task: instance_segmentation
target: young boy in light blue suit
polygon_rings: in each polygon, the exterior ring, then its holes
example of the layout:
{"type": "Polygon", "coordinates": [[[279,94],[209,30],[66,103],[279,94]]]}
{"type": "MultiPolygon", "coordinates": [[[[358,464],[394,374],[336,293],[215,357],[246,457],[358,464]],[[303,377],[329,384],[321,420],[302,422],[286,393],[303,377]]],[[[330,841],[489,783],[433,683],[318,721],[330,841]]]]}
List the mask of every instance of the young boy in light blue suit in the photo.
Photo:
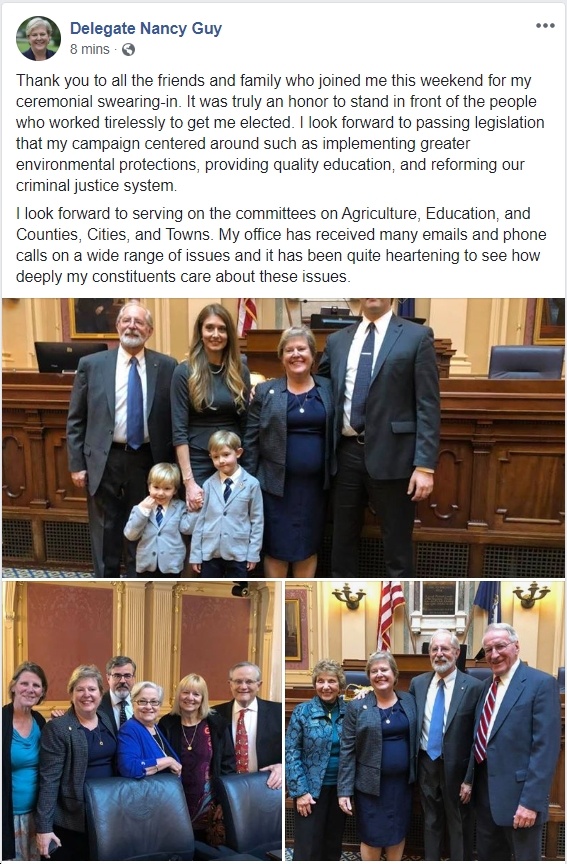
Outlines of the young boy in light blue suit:
{"type": "Polygon", "coordinates": [[[190,555],[190,562],[194,571],[204,577],[230,577],[237,581],[253,569],[260,558],[264,522],[262,495],[258,480],[241,468],[237,461],[243,452],[239,436],[229,430],[219,430],[212,435],[208,444],[209,453],[217,472],[203,483],[204,500],[193,533],[190,555]]]}
{"type": "Polygon", "coordinates": [[[136,551],[136,570],[138,575],[150,573],[154,576],[178,576],[182,572],[186,556],[186,546],[182,534],[191,534],[198,515],[188,512],[185,502],[175,497],[181,483],[181,475],[177,465],[169,463],[158,463],[151,468],[148,477],[148,485],[149,495],[133,508],[124,530],[125,537],[132,541],[139,540],[136,551]]]}

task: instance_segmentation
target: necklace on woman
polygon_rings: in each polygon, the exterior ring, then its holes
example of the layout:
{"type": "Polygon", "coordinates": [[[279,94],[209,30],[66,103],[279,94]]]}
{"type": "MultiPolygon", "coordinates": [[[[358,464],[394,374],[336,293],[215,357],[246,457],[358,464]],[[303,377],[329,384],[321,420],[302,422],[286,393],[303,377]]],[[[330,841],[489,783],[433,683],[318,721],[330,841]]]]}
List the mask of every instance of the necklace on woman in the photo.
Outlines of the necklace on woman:
{"type": "Polygon", "coordinates": [[[391,717],[396,707],[397,703],[396,701],[391,707],[387,708],[382,708],[378,706],[385,723],[388,725],[391,723],[391,717]]]}
{"type": "Polygon", "coordinates": [[[155,742],[164,755],[164,756],[168,756],[167,755],[164,744],[159,734],[156,726],[153,727],[153,735],[155,742]]]}
{"type": "Polygon", "coordinates": [[[293,394],[295,397],[299,406],[299,413],[305,413],[305,404],[309,397],[309,391],[304,395],[303,402],[300,399],[298,394],[293,394]]]}
{"type": "Polygon", "coordinates": [[[193,749],[193,743],[195,739],[196,734],[201,721],[199,721],[194,728],[193,737],[192,735],[191,741],[188,741],[186,736],[184,726],[182,722],[182,733],[184,738],[187,745],[187,750],[190,751],[193,749]]]}
{"type": "Polygon", "coordinates": [[[220,375],[223,371],[225,366],[224,362],[223,362],[220,367],[217,371],[215,371],[211,368],[211,364],[209,364],[210,368],[211,374],[216,375],[220,375]]]}

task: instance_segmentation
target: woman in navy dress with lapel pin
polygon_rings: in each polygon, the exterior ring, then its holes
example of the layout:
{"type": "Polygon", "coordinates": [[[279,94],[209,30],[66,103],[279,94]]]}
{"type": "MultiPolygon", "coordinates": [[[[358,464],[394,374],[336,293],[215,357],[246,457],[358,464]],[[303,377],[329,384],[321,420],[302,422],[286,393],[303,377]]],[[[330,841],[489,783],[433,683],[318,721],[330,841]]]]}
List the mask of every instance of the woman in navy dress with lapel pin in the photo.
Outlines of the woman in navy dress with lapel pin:
{"type": "Polygon", "coordinates": [[[370,656],[366,669],[372,688],[362,700],[354,699],[348,705],[343,723],[337,788],[340,808],[348,815],[352,815],[352,801],[353,795],[358,832],[361,840],[361,857],[363,861],[380,860],[383,848],[388,860],[401,860],[411,817],[413,789],[418,741],[416,704],[412,694],[394,691],[398,678],[398,669],[395,660],[389,652],[380,651],[370,656]]]}
{"type": "Polygon", "coordinates": [[[314,578],[317,566],[317,554],[322,541],[325,522],[331,446],[333,409],[331,386],[328,380],[312,373],[316,352],[315,338],[309,327],[289,327],[282,334],[277,351],[284,368],[285,376],[258,384],[249,410],[242,463],[246,469],[260,480],[264,503],[264,574],[269,577],[286,578],[290,561],[294,578],[314,578]]]}

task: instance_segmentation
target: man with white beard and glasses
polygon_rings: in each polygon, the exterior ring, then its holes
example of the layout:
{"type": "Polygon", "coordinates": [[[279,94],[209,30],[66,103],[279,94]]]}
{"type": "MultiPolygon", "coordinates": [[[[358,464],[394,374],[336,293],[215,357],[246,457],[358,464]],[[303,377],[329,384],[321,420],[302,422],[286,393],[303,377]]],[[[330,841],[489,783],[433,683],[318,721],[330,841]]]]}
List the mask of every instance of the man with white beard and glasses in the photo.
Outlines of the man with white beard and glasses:
{"type": "MultiPolygon", "coordinates": [[[[146,496],[148,472],[154,463],[174,461],[171,425],[170,386],[177,360],[144,347],[154,330],[150,310],[137,302],[130,302],[120,309],[116,324],[120,344],[119,348],[94,354],[80,359],[71,396],[67,424],[67,450],[72,483],[79,488],[86,488],[94,570],[96,578],[119,578],[123,531],[132,507],[146,496]]],[[[128,543],[126,555],[126,576],[136,577],[135,543],[128,543]]]]}

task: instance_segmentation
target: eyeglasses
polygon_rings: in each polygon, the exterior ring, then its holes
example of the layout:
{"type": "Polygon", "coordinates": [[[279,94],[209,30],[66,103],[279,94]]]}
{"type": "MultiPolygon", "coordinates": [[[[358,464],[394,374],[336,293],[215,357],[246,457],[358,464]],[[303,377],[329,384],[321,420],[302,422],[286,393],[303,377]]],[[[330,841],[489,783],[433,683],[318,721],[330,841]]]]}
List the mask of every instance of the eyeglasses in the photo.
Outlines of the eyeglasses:
{"type": "Polygon", "coordinates": [[[139,700],[135,700],[136,704],[141,707],[146,707],[150,706],[154,708],[159,707],[161,703],[157,700],[151,700],[141,699],[139,700]]]}
{"type": "Polygon", "coordinates": [[[137,326],[141,328],[147,326],[147,322],[143,320],[138,318],[128,317],[122,317],[119,322],[127,326],[133,326],[131,325],[137,326]]]}
{"type": "Polygon", "coordinates": [[[513,644],[511,641],[506,643],[499,643],[491,647],[485,647],[484,650],[486,656],[491,656],[494,652],[501,653],[511,644],[513,644]]]}
{"type": "Polygon", "coordinates": [[[124,674],[116,673],[110,673],[110,677],[111,677],[116,681],[123,679],[127,680],[128,681],[134,678],[134,675],[131,673],[122,673],[124,674]]]}
{"type": "Polygon", "coordinates": [[[230,683],[237,685],[248,685],[248,686],[259,683],[258,680],[254,680],[246,679],[247,680],[240,679],[232,679],[231,678],[230,683]]]}

